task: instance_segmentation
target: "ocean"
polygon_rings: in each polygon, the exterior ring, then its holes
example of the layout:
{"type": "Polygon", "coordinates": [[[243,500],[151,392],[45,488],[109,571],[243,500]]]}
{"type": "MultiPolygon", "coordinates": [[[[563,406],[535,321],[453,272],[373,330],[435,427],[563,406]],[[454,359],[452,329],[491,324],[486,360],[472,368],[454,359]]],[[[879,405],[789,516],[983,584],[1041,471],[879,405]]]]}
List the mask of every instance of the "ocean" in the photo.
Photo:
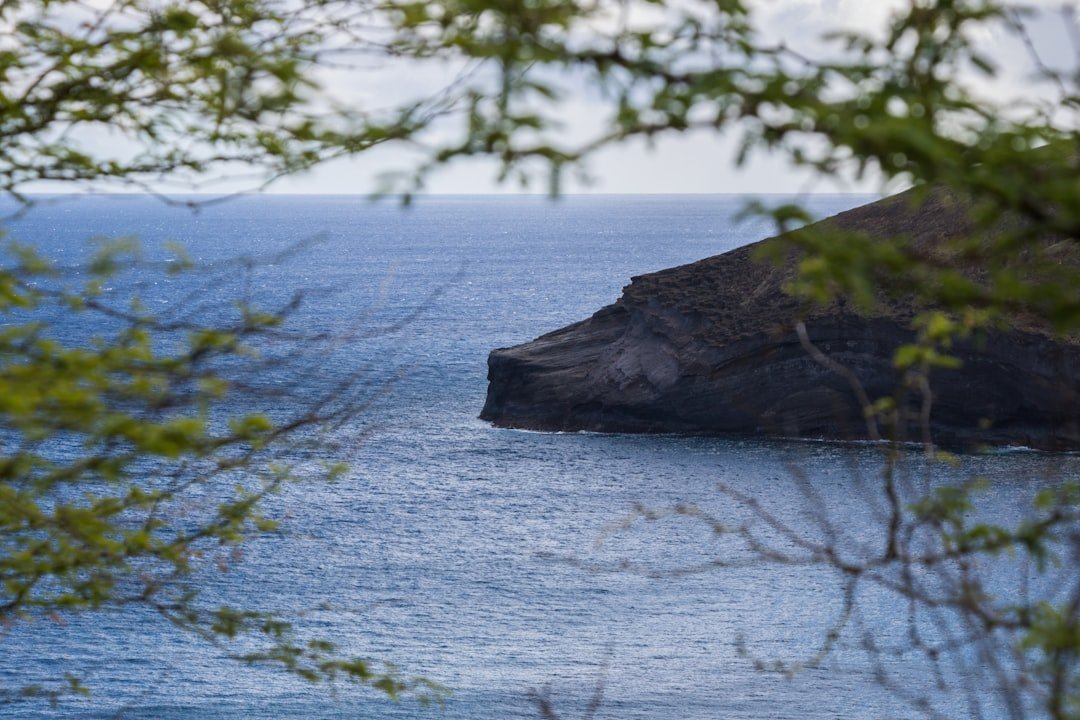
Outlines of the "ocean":
{"type": "MultiPolygon", "coordinates": [[[[231,572],[206,574],[207,603],[250,603],[296,617],[305,632],[333,639],[346,654],[370,657],[439,682],[452,691],[443,706],[425,708],[408,697],[393,703],[371,690],[313,685],[274,670],[237,664],[219,650],[141,610],[19,621],[0,631],[0,690],[77,674],[92,690],[90,697],[0,703],[3,718],[447,718],[470,720],[543,717],[536,695],[547,696],[558,717],[568,719],[901,718],[919,715],[909,695],[927,697],[943,717],[1005,717],[1007,708],[985,689],[993,674],[976,655],[964,655],[936,671],[907,646],[911,608],[884,592],[859,591],[858,612],[825,659],[793,674],[760,671],[753,661],[798,663],[814,656],[843,610],[842,578],[818,568],[754,562],[749,551],[685,516],[630,520],[634,512],[692,504],[733,523],[751,521],[746,510],[717,488],[723,481],[812,537],[834,531],[853,543],[872,543],[881,520],[877,486],[884,450],[877,446],[740,438],[533,433],[493,428],[476,418],[485,398],[487,353],[575,322],[614,301],[632,276],[714,255],[773,234],[765,221],[735,219],[747,198],[731,196],[420,197],[409,207],[352,196],[266,196],[238,197],[194,211],[142,196],[51,198],[5,224],[8,234],[68,268],[86,260],[90,238],[138,237],[151,263],[174,241],[186,248],[197,270],[176,277],[124,273],[105,289],[105,299],[121,303],[134,293],[155,312],[198,320],[227,316],[236,296],[274,308],[301,294],[289,327],[347,338],[307,358],[302,372],[264,378],[290,386],[285,399],[261,398],[270,414],[287,412],[289,398],[313,397],[346,377],[369,402],[340,453],[351,469],[333,484],[298,482],[270,502],[285,532],[250,544],[231,572]],[[868,635],[881,651],[869,657],[868,635]]],[[[960,458],[954,467],[927,467],[917,452],[901,462],[901,473],[914,485],[983,477],[989,516],[1022,507],[1034,491],[1080,469],[1080,457],[1017,451],[960,458]]],[[[58,318],[54,333],[72,343],[109,330],[106,320],[58,318]]],[[[852,196],[813,196],[806,202],[823,217],[872,199],[852,196]]]]}

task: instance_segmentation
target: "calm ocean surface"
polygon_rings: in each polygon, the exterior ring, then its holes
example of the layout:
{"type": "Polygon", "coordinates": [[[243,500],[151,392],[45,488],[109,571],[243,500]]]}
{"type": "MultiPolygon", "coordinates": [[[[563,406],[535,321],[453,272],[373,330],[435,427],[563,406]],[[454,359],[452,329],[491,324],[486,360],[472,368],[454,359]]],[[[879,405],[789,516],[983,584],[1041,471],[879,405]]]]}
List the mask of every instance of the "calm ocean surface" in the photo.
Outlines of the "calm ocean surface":
{"type": "MultiPolygon", "coordinates": [[[[596,718],[632,719],[911,717],[915,710],[876,683],[853,628],[824,664],[791,677],[756,672],[739,647],[758,657],[796,662],[811,656],[841,607],[838,578],[809,569],[738,564],[746,555],[690,522],[669,520],[606,533],[638,503],[657,508],[691,501],[727,518],[742,516],[715,488],[720,479],[751,494],[809,534],[818,531],[809,508],[822,507],[856,540],[879,518],[872,484],[881,452],[875,447],[756,440],[529,433],[494,429],[476,418],[485,398],[487,353],[579,320],[615,300],[631,276],[713,255],[772,234],[764,222],[734,223],[744,199],[718,196],[573,197],[555,203],[535,197],[423,197],[409,210],[349,197],[241,197],[194,214],[147,198],[86,198],[42,205],[7,226],[10,235],[65,263],[84,257],[89,236],[138,236],[153,257],[166,241],[179,241],[202,266],[245,255],[264,257],[313,240],[287,259],[193,294],[190,280],[145,282],[137,290],[148,306],[173,313],[245,291],[269,303],[305,291],[296,325],[311,330],[383,329],[319,357],[317,372],[293,382],[324,383],[358,370],[374,401],[362,420],[369,431],[349,452],[350,473],[335,485],[295,485],[280,500],[288,535],[252,544],[236,571],[208,578],[208,598],[300,613],[311,632],[334,639],[349,653],[380,659],[443,683],[454,692],[443,709],[426,709],[407,699],[393,705],[374,693],[343,687],[333,694],[270,670],[240,666],[148,614],[98,615],[14,625],[0,633],[0,688],[53,679],[65,669],[81,673],[94,692],[90,699],[0,705],[0,717],[247,718],[447,718],[478,720],[540,717],[528,691],[546,689],[562,718],[579,719],[599,682],[605,698],[596,718]],[[735,567],[686,575],[673,571],[726,557],[735,567]]],[[[1079,459],[1020,452],[963,459],[954,477],[988,476],[992,507],[1016,507],[1049,475],[1080,470],[1079,459]]],[[[861,621],[887,642],[905,637],[907,610],[902,604],[865,594],[861,621]]],[[[918,658],[898,653],[885,658],[886,670],[920,692],[935,693],[933,679],[918,658]]],[[[946,717],[1000,716],[992,698],[980,709],[961,693],[933,697],[946,717]]],[[[816,197],[809,203],[822,217],[858,204],[866,198],[816,197]]],[[[980,678],[969,666],[944,669],[949,683],[980,678]]],[[[904,472],[922,477],[917,459],[904,472]]],[[[86,327],[60,329],[76,338],[86,327]]]]}

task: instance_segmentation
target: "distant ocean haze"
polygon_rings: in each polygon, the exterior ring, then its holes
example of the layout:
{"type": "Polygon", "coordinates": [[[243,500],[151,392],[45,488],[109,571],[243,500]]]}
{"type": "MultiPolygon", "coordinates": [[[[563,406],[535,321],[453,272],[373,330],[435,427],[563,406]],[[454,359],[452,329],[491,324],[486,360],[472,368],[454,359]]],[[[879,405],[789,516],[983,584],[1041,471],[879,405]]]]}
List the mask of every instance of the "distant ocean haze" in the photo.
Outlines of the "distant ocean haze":
{"type": "MultiPolygon", "coordinates": [[[[746,552],[719,540],[698,523],[676,519],[611,530],[638,503],[657,508],[692,502],[721,515],[739,513],[716,492],[717,480],[739,487],[811,535],[822,530],[807,514],[807,482],[856,538],[879,520],[866,488],[881,465],[875,446],[726,438],[533,433],[494,429],[476,418],[485,400],[487,353],[581,320],[617,298],[630,277],[714,255],[775,233],[766,221],[734,222],[747,198],[732,196],[579,196],[566,198],[422,196],[410,208],[350,196],[246,196],[194,212],[144,197],[52,198],[6,226],[10,236],[71,268],[88,256],[91,237],[138,236],[150,261],[169,257],[168,242],[184,245],[196,268],[175,278],[135,271],[117,276],[104,297],[120,303],[135,293],[152,310],[210,321],[235,311],[231,300],[244,295],[269,310],[302,296],[293,326],[353,338],[267,379],[313,395],[359,370],[359,385],[374,401],[362,421],[372,431],[346,453],[351,470],[334,485],[296,483],[270,505],[283,516],[285,535],[254,542],[235,571],[206,578],[206,604],[243,603],[304,615],[305,630],[338,641],[348,654],[385,660],[443,683],[454,691],[443,711],[387,701],[371,692],[340,688],[336,695],[268,670],[236,665],[205,644],[142,612],[17,624],[0,637],[0,688],[45,681],[66,670],[82,674],[94,695],[59,704],[22,703],[0,707],[2,717],[251,718],[439,717],[469,720],[540,717],[527,691],[545,687],[564,718],[579,718],[599,682],[606,698],[597,718],[764,718],[909,717],[912,708],[876,684],[857,637],[844,636],[827,663],[789,678],[757,672],[739,649],[741,640],[754,656],[794,662],[813,655],[841,607],[839,579],[820,571],[750,565],[683,575],[673,571],[746,552]]],[[[1044,477],[1080,470],[1079,457],[1008,453],[964,457],[950,478],[988,477],[990,505],[1007,510],[1026,501],[1044,477]]],[[[887,598],[867,597],[867,619],[886,639],[907,637],[906,607],[887,598]]],[[[917,657],[889,658],[890,672],[919,688],[933,688],[933,675],[917,657]]],[[[873,199],[853,196],[811,196],[806,203],[824,217],[873,199]]],[[[55,332],[70,343],[109,331],[59,314],[55,332]]],[[[962,695],[935,698],[946,717],[970,714],[962,695]]],[[[926,469],[914,458],[901,468],[914,481],[926,469]]],[[[989,700],[987,717],[1004,714],[989,700]]]]}

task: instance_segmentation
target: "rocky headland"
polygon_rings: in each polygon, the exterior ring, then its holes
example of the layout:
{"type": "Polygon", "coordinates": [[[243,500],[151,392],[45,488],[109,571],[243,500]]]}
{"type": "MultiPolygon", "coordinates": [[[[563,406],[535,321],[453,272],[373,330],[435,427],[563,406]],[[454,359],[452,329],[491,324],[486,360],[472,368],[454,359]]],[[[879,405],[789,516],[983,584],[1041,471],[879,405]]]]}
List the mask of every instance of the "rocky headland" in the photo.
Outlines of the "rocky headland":
{"type": "MultiPolygon", "coordinates": [[[[517,346],[494,350],[489,357],[489,389],[481,417],[500,427],[553,431],[719,434],[754,434],[846,440],[867,439],[869,431],[851,380],[855,376],[870,399],[895,395],[899,382],[892,355],[898,346],[912,342],[913,303],[895,299],[861,311],[842,298],[828,306],[808,309],[784,290],[794,273],[795,257],[778,264],[757,260],[757,243],[697,262],[633,278],[619,299],[589,318],[517,346]],[[802,320],[810,343],[829,359],[813,356],[794,328],[802,320]]],[[[1063,338],[1036,323],[1020,322],[1006,331],[988,332],[951,349],[963,364],[959,370],[933,369],[929,427],[935,442],[951,446],[1015,445],[1046,449],[1080,449],[1080,341],[1063,338]]],[[[822,227],[886,237],[905,235],[913,244],[931,247],[970,230],[965,205],[941,191],[916,202],[909,196],[896,196],[831,217],[822,227]]],[[[917,441],[927,423],[899,429],[917,441]]]]}

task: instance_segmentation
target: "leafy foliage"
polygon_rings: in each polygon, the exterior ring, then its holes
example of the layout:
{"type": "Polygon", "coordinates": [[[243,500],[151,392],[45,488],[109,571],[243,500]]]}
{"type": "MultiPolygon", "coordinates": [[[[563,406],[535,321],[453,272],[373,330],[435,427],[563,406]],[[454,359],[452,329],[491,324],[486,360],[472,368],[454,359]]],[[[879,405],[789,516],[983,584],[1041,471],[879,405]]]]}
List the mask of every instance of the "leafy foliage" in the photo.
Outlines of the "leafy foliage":
{"type": "MultiPolygon", "coordinates": [[[[88,279],[75,284],[63,269],[39,257],[30,248],[11,246],[2,274],[6,287],[3,311],[12,318],[82,318],[96,328],[115,328],[111,334],[88,336],[82,345],[61,343],[48,321],[8,323],[0,336],[0,421],[3,449],[0,463],[0,619],[5,625],[33,618],[61,620],[64,613],[121,611],[147,607],[173,625],[221,647],[222,652],[250,664],[275,665],[310,681],[350,680],[368,684],[392,697],[415,691],[427,701],[442,695],[439,686],[359,658],[339,657],[333,642],[304,638],[292,620],[266,611],[209,606],[200,593],[207,572],[224,572],[239,560],[243,543],[278,532],[278,523],[262,512],[263,501],[292,481],[329,481],[342,471],[338,463],[319,461],[337,452],[331,429],[357,422],[363,398],[348,387],[333,388],[312,402],[261,394],[257,380],[268,364],[287,362],[272,346],[301,342],[280,328],[289,311],[259,312],[242,302],[230,322],[214,327],[158,318],[137,306],[120,310],[102,295],[101,286],[121,272],[175,274],[178,259],[153,266],[122,245],[104,250],[93,263],[88,279]],[[276,399],[274,416],[230,409],[265,402],[276,399]],[[286,399],[287,413],[275,410],[286,399]]],[[[8,694],[57,698],[62,691],[86,690],[71,676],[68,688],[21,688],[8,694]]]]}
{"type": "MultiPolygon", "coordinates": [[[[542,173],[555,194],[568,171],[586,172],[589,156],[615,143],[689,132],[728,132],[739,140],[738,164],[770,152],[816,173],[879,177],[886,187],[913,186],[907,198],[958,205],[971,229],[960,240],[932,248],[903,233],[885,242],[872,228],[839,236],[811,226],[793,236],[802,263],[790,290],[818,303],[844,295],[863,307],[888,301],[890,293],[916,294],[928,312],[916,322],[920,338],[894,359],[905,383],[928,394],[932,368],[949,365],[948,347],[955,338],[1005,323],[1029,323],[1074,337],[1080,323],[1080,182],[1080,67],[1049,67],[1027,33],[1028,7],[989,0],[913,0],[898,9],[883,32],[838,32],[811,54],[768,39],[755,26],[754,3],[732,0],[566,2],[551,0],[314,0],[206,0],[195,2],[11,0],[0,5],[0,189],[29,204],[26,188],[43,179],[94,188],[122,184],[156,192],[250,171],[253,185],[391,142],[420,154],[416,164],[388,181],[387,189],[415,193],[438,168],[459,158],[493,157],[501,178],[528,184],[542,173]],[[371,58],[452,69],[457,77],[437,92],[360,100],[334,96],[320,80],[371,58]],[[1029,51],[1023,89],[996,97],[994,83],[1010,70],[979,43],[987,33],[1007,36],[1029,51]],[[604,119],[594,128],[568,127],[565,110],[582,92],[604,119]]],[[[396,695],[410,684],[359,661],[333,659],[328,644],[299,642],[287,622],[248,610],[200,608],[193,570],[210,561],[229,562],[230,549],[275,527],[259,510],[261,501],[294,476],[294,450],[326,427],[340,427],[363,406],[326,397],[283,419],[257,413],[225,418],[225,401],[246,388],[235,376],[262,338],[277,337],[284,314],[243,305],[223,326],[168,325],[138,307],[119,309],[101,299],[100,282],[132,261],[121,252],[105,252],[89,266],[90,282],[69,288],[58,269],[26,248],[10,245],[0,276],[0,311],[12,320],[0,334],[0,622],[15,622],[26,615],[143,606],[217,643],[246,633],[266,639],[267,649],[241,655],[250,662],[273,662],[310,679],[349,676],[396,695]],[[49,333],[49,322],[69,314],[108,319],[116,331],[87,345],[66,346],[49,333]]],[[[905,556],[895,533],[906,527],[937,533],[937,548],[955,562],[1014,549],[1049,567],[1050,548],[1075,536],[1076,484],[1043,499],[1038,518],[1011,528],[965,525],[968,490],[956,487],[905,505],[889,490],[890,460],[883,478],[892,509],[881,564],[928,562],[937,555],[905,556]]],[[[920,603],[951,602],[990,632],[1002,617],[1040,662],[1046,709],[1053,717],[1076,717],[1079,587],[1062,604],[987,610],[977,597],[910,595],[920,603]]],[[[768,211],[782,230],[802,224],[806,213],[788,204],[768,211]]],[[[867,414],[887,419],[896,409],[887,398],[867,398],[867,414]]],[[[1076,30],[1076,9],[1065,5],[1061,23],[1076,30]]],[[[812,559],[836,565],[838,556],[825,548],[812,559]]]]}

